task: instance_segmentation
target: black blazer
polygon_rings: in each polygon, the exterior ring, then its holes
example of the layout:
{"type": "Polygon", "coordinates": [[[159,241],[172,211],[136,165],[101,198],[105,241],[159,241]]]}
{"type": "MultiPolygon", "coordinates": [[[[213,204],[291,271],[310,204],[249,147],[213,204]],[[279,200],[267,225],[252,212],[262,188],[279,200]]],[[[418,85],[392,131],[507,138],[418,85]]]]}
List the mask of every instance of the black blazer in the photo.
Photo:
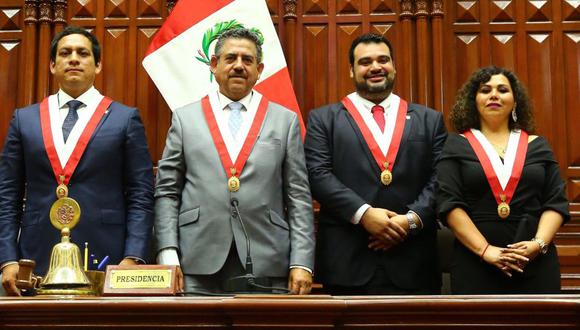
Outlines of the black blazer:
{"type": "Polygon", "coordinates": [[[401,145],[393,169],[393,181],[387,188],[380,183],[380,170],[354,120],[341,103],[336,103],[313,110],[310,114],[305,143],[306,158],[313,197],[321,204],[317,245],[317,279],[327,285],[357,286],[367,284],[379,264],[383,264],[394,285],[406,289],[431,289],[440,287],[436,240],[437,226],[435,208],[436,175],[435,168],[447,136],[441,113],[416,104],[409,104],[401,145]],[[402,214],[411,209],[421,217],[425,228],[417,235],[410,237],[404,242],[386,252],[375,252],[367,248],[369,235],[361,225],[353,225],[350,221],[356,211],[365,203],[402,214]]]}

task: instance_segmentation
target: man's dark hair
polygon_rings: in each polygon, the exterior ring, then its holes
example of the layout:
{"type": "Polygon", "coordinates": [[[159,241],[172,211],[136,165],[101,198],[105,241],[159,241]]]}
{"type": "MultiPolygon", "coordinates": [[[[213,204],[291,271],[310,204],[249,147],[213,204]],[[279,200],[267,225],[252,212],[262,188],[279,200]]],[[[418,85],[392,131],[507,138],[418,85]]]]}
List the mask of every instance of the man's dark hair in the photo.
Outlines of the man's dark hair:
{"type": "Polygon", "coordinates": [[[257,53],[257,62],[258,64],[262,62],[262,42],[259,37],[256,33],[248,29],[244,28],[236,28],[234,29],[227,30],[221,34],[218,38],[217,42],[214,49],[214,55],[219,58],[224,44],[226,40],[231,39],[246,39],[254,43],[256,47],[257,53]]]}
{"type": "Polygon", "coordinates": [[[513,72],[504,68],[493,66],[488,66],[477,70],[473,73],[458,92],[455,103],[449,115],[450,122],[451,122],[455,131],[461,133],[471,128],[480,129],[480,121],[479,114],[476,103],[476,97],[481,85],[489,81],[492,76],[500,74],[505,76],[508,80],[510,84],[514,98],[517,118],[517,122],[513,121],[512,116],[508,116],[508,125],[510,129],[522,129],[531,134],[535,133],[535,124],[531,102],[525,87],[513,72]]]}
{"type": "Polygon", "coordinates": [[[92,34],[83,28],[76,26],[67,26],[53,38],[50,47],[50,58],[52,62],[55,62],[56,60],[57,47],[59,42],[63,37],[74,34],[79,34],[84,36],[91,41],[92,47],[92,51],[95,62],[95,66],[99,64],[101,59],[101,50],[100,45],[96,37],[92,34]]]}
{"type": "Polygon", "coordinates": [[[394,61],[394,51],[390,41],[383,36],[373,33],[366,33],[356,38],[352,43],[349,52],[349,56],[350,66],[354,65],[354,51],[357,45],[362,44],[360,43],[367,44],[374,43],[378,44],[382,43],[386,44],[389,49],[390,53],[391,60],[394,61]]]}

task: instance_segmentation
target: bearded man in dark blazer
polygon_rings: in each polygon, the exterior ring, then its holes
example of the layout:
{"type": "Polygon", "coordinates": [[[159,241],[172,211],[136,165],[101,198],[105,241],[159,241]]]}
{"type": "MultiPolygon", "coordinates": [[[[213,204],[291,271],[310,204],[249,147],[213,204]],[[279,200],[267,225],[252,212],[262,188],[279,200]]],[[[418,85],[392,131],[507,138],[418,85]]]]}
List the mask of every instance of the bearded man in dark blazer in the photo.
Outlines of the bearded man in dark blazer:
{"type": "Polygon", "coordinates": [[[434,207],[436,184],[435,168],[447,135],[441,113],[417,104],[409,104],[392,92],[395,76],[393,48],[387,38],[374,34],[365,34],[353,41],[349,53],[351,77],[357,90],[337,103],[324,106],[310,113],[305,143],[305,152],[313,197],[321,204],[317,242],[317,275],[327,292],[336,295],[377,294],[439,294],[440,286],[436,239],[437,226],[434,207]]]}

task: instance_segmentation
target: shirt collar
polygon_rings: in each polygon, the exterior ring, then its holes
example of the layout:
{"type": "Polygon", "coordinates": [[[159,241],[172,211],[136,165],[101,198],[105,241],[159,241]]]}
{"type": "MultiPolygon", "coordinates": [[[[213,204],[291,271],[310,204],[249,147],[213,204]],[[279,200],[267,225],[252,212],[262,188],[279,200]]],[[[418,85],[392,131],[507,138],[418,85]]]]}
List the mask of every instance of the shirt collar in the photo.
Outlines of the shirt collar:
{"type": "MultiPolygon", "coordinates": [[[[85,106],[91,103],[99,93],[92,85],[89,89],[79,96],[76,100],[81,101],[85,106]]],[[[75,99],[69,95],[61,89],[57,92],[59,110],[66,106],[68,102],[75,99]]]]}
{"type": "MultiPolygon", "coordinates": [[[[375,103],[364,98],[359,94],[357,92],[356,95],[360,100],[360,102],[364,107],[364,108],[370,112],[371,112],[372,107],[376,105],[375,103]]],[[[390,107],[391,102],[393,93],[390,93],[388,97],[381,101],[378,105],[382,106],[385,110],[385,114],[387,112],[390,107]]]]}
{"type": "MultiPolygon", "coordinates": [[[[218,96],[222,111],[228,109],[229,111],[228,105],[233,102],[236,102],[226,97],[225,95],[218,91],[218,96]]],[[[247,110],[249,107],[252,99],[253,93],[253,91],[252,91],[238,101],[237,102],[239,102],[244,106],[243,110],[247,110]]]]}

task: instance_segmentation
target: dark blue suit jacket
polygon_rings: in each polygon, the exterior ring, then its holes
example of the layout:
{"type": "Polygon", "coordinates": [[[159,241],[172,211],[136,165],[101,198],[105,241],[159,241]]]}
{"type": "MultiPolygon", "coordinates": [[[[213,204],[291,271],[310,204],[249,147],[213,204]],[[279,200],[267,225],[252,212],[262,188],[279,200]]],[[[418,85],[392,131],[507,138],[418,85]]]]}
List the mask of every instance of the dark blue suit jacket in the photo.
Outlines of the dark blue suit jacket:
{"type": "MultiPolygon", "coordinates": [[[[120,262],[126,255],[147,259],[153,220],[153,178],[152,165],[142,124],[137,109],[113,102],[99,123],[69,183],[69,196],[77,201],[82,209],[80,223],[72,230],[71,239],[83,250],[85,241],[89,243],[89,250],[99,258],[109,255],[111,264],[120,262]]],[[[39,105],[36,104],[16,110],[11,121],[4,148],[0,160],[0,264],[9,261],[16,261],[21,258],[33,259],[38,263],[34,271],[38,274],[44,274],[47,270],[52,246],[60,241],[60,232],[50,224],[49,210],[56,197],[55,191],[57,183],[44,146],[39,117],[39,105]]]]}
{"type": "Polygon", "coordinates": [[[438,288],[440,283],[436,247],[436,221],[434,196],[436,188],[435,166],[439,158],[447,135],[441,113],[415,104],[409,104],[401,145],[393,169],[393,181],[387,188],[380,183],[380,170],[356,123],[340,102],[316,109],[310,113],[305,143],[306,158],[312,194],[321,206],[317,242],[317,279],[328,285],[357,286],[366,284],[371,278],[377,266],[382,263],[395,286],[406,289],[429,289],[438,288]],[[409,210],[416,212],[422,219],[425,228],[417,235],[408,237],[406,241],[385,252],[374,252],[368,248],[369,235],[361,225],[353,225],[350,221],[357,210],[365,203],[404,214],[409,210]]]}

